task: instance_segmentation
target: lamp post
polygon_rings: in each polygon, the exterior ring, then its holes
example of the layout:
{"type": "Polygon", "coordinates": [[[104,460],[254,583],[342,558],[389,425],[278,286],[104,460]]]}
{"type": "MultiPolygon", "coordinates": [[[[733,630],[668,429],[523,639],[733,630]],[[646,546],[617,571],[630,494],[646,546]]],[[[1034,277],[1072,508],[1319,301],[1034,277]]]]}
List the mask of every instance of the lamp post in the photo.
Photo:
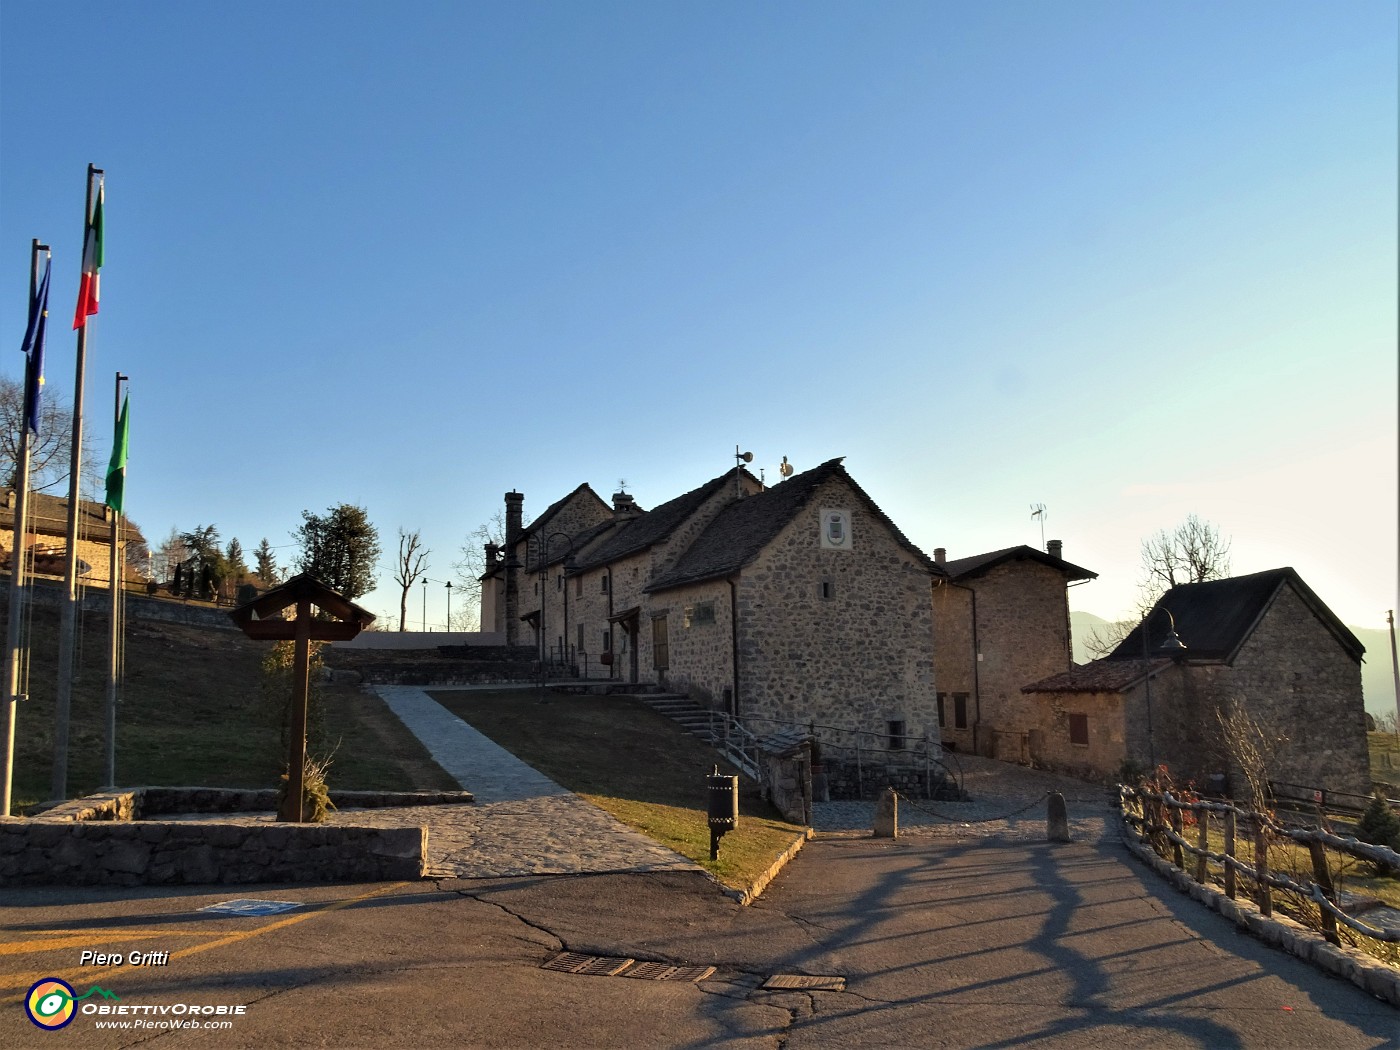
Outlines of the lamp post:
{"type": "MultiPolygon", "coordinates": [[[[1159,648],[1166,653],[1173,655],[1187,648],[1177,635],[1174,618],[1168,609],[1160,605],[1153,608],[1144,618],[1140,626],[1143,658],[1145,663],[1149,658],[1148,627],[1154,613],[1160,610],[1168,616],[1170,626],[1167,637],[1159,648]]],[[[1151,701],[1151,667],[1146,665],[1144,683],[1150,770],[1155,777],[1156,767],[1151,701]]]]}
{"type": "MultiPolygon", "coordinates": [[[[543,703],[547,676],[546,663],[549,653],[546,629],[546,611],[548,591],[548,556],[550,544],[555,537],[563,538],[568,546],[563,567],[565,575],[575,567],[573,538],[563,532],[553,532],[541,538],[541,550],[538,566],[541,578],[540,593],[539,627],[541,648],[539,702],[543,703]]],[[[561,646],[561,660],[566,657],[568,632],[568,599],[567,586],[560,585],[563,595],[563,638],[561,646]]]]}
{"type": "Polygon", "coordinates": [[[426,575],[423,579],[423,605],[422,628],[425,633],[427,632],[426,607],[427,601],[427,589],[429,581],[426,575]]]}
{"type": "Polygon", "coordinates": [[[451,627],[451,607],[452,581],[448,580],[445,585],[447,590],[447,617],[446,630],[450,635],[451,627]]]}

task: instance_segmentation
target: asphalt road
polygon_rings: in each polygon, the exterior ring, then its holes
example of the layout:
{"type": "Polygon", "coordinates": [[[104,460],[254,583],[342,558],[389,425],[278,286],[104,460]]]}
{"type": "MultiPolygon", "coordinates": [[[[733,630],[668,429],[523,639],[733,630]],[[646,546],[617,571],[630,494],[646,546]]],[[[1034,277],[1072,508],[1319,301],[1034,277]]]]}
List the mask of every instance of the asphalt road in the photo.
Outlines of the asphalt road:
{"type": "Polygon", "coordinates": [[[740,908],[699,874],[681,872],[544,877],[367,886],[8,890],[0,900],[0,1046],[11,1047],[577,1047],[1051,1047],[1368,1048],[1400,1046],[1400,1012],[1261,944],[1166,887],[1113,844],[859,839],[813,841],[751,908],[740,908]],[[560,950],[718,967],[701,984],[568,974],[540,968],[560,950]],[[21,1003],[30,984],[48,975],[65,979],[80,998],[72,1024],[56,1033],[29,1022],[21,1003]],[[265,917],[221,917],[197,909],[236,897],[301,902],[303,908],[265,917]],[[102,1021],[189,1021],[181,1006],[244,1008],[243,1014],[198,1016],[224,1029],[98,1028],[102,1021]],[[767,991],[758,987],[771,974],[844,976],[844,991],[767,991]],[[165,965],[80,965],[82,951],[170,953],[165,965]],[[104,1008],[128,1007],[127,1015],[82,1012],[104,1008]]]}

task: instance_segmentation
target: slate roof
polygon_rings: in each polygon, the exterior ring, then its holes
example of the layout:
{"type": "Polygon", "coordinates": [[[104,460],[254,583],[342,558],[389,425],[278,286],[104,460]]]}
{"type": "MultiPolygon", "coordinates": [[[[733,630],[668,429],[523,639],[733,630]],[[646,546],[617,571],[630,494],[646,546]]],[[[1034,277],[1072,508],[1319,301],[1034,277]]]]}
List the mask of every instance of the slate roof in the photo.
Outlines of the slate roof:
{"type": "Polygon", "coordinates": [[[528,525],[522,527],[520,538],[522,540],[544,529],[566,504],[576,495],[583,493],[589,495],[611,514],[611,508],[586,482],[581,484],[569,493],[549,506],[542,514],[528,525]]]}
{"type": "Polygon", "coordinates": [[[970,557],[944,562],[943,567],[953,581],[974,578],[1005,562],[1020,559],[1031,560],[1063,572],[1068,580],[1088,580],[1097,578],[1098,574],[1027,545],[1020,545],[970,557]]]}
{"type": "Polygon", "coordinates": [[[1172,664],[1172,660],[1164,657],[1146,660],[1141,659],[1099,660],[1056,674],[1022,687],[1022,692],[1029,693],[1108,692],[1117,693],[1124,692],[1144,679],[1149,671],[1158,671],[1172,664]]]}
{"type": "Polygon", "coordinates": [[[1352,658],[1360,662],[1365,647],[1289,566],[1254,574],[1172,587],[1156,604],[1150,614],[1104,659],[1114,661],[1141,659],[1145,623],[1149,653],[1160,649],[1171,626],[1168,616],[1158,614],[1156,610],[1166,608],[1175,622],[1177,635],[1187,648],[1181,655],[1188,661],[1232,661],[1282,587],[1289,585],[1352,658]]]}
{"type": "MultiPolygon", "coordinates": [[[[68,499],[41,493],[29,492],[27,512],[31,533],[66,537],[68,499]]],[[[79,538],[105,542],[110,538],[110,523],[106,516],[106,503],[89,500],[79,500],[79,538]]],[[[0,530],[12,531],[14,527],[15,507],[11,504],[18,499],[14,489],[6,489],[4,501],[0,503],[0,530]]],[[[123,520],[122,533],[127,542],[146,542],[140,530],[128,517],[123,520]]]]}
{"type": "Polygon", "coordinates": [[[751,562],[810,501],[819,486],[830,478],[840,477],[850,486],[869,511],[886,526],[898,543],[910,553],[933,575],[943,575],[944,571],[908,540],[898,528],[847,473],[839,456],[762,492],[731,503],[723,509],[683,555],[670,571],[644,588],[646,593],[727,576],[751,562]]]}
{"type": "MultiPolygon", "coordinates": [[[[576,558],[577,567],[581,571],[604,565],[641,552],[664,540],[690,517],[725,484],[735,485],[735,470],[731,470],[705,484],[639,515],[593,549],[576,558]]],[[[752,480],[758,482],[746,469],[743,473],[752,480]]]]}

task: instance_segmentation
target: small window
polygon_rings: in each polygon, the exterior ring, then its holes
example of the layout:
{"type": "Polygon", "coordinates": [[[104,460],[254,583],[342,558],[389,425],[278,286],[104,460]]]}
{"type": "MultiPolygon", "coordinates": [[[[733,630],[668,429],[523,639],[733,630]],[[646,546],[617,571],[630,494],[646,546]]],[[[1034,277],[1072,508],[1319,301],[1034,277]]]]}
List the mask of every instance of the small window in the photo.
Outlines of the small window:
{"type": "Polygon", "coordinates": [[[1070,741],[1071,745],[1088,746],[1089,738],[1087,714],[1068,714],[1068,720],[1070,741]]]}
{"type": "Polygon", "coordinates": [[[609,592],[609,577],[607,574],[603,574],[600,579],[600,592],[605,594],[609,592]]]}
{"type": "Polygon", "coordinates": [[[604,630],[601,634],[601,645],[600,652],[611,652],[611,637],[610,630],[604,630]]]}
{"type": "Polygon", "coordinates": [[[577,628],[577,649],[581,652],[586,651],[586,634],[584,624],[579,624],[577,628]]]}
{"type": "Polygon", "coordinates": [[[539,586],[539,580],[535,581],[533,586],[534,588],[534,593],[537,597],[540,589],[539,586]]]}
{"type": "Polygon", "coordinates": [[[962,693],[953,693],[954,705],[954,728],[959,729],[968,729],[967,703],[970,694],[962,693]]]}
{"type": "Polygon", "coordinates": [[[905,724],[904,720],[891,720],[887,722],[889,750],[895,751],[904,750],[906,746],[905,724]]]}
{"type": "Polygon", "coordinates": [[[823,579],[820,584],[819,594],[822,599],[829,600],[834,597],[834,583],[829,577],[823,579]]]}
{"type": "Polygon", "coordinates": [[[575,596],[577,597],[581,597],[583,593],[583,579],[581,575],[576,577],[575,596]]]}
{"type": "Polygon", "coordinates": [[[684,610],[684,627],[689,628],[697,626],[713,625],[715,621],[715,611],[713,602],[704,602],[686,606],[684,610]]]}
{"type": "Polygon", "coordinates": [[[940,729],[946,726],[945,704],[948,695],[942,691],[937,694],[937,710],[938,724],[940,729]]]}

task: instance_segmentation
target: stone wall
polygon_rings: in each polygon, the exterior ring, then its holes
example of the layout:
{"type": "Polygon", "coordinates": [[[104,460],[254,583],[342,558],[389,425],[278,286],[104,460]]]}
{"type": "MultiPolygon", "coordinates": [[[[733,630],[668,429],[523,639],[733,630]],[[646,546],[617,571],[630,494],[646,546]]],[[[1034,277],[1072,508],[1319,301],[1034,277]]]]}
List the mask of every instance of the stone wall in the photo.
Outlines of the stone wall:
{"type": "Polygon", "coordinates": [[[1068,617],[1065,576],[1060,571],[1027,559],[1016,559],[996,566],[967,583],[976,589],[977,692],[972,700],[986,734],[979,730],[979,751],[1012,761],[1022,761],[1021,754],[998,754],[998,740],[1016,740],[1041,724],[1036,698],[1020,691],[1027,684],[1070,669],[1068,617]],[[990,749],[981,743],[984,738],[993,742],[990,749]]]}
{"type": "MultiPolygon", "coordinates": [[[[426,871],[427,830],[421,827],[387,828],[355,826],[343,820],[330,824],[305,824],[143,819],[169,812],[229,813],[273,808],[277,792],[195,788],[140,788],[66,802],[34,818],[0,818],[0,885],[123,885],[290,882],[381,881],[422,878],[426,871]]],[[[337,807],[411,805],[471,802],[467,792],[332,792],[337,807]]]]}
{"type": "Polygon", "coordinates": [[[971,752],[976,750],[976,709],[975,702],[977,683],[972,627],[973,590],[940,578],[934,581],[932,596],[934,673],[939,695],[944,697],[943,716],[940,720],[942,739],[957,750],[971,752]],[[968,714],[965,727],[959,729],[956,724],[954,698],[958,695],[967,696],[968,714]]]}
{"type": "MultiPolygon", "coordinates": [[[[732,661],[733,641],[730,586],[724,580],[673,589],[651,596],[650,617],[665,616],[669,643],[669,668],[666,674],[667,688],[688,694],[703,705],[722,710],[729,710],[727,702],[733,687],[732,661]]],[[[645,651],[649,660],[655,657],[650,620],[643,620],[643,633],[647,635],[645,651]]],[[[761,734],[773,727],[760,725],[753,728],[761,734]]]]}
{"type": "MultiPolygon", "coordinates": [[[[1039,713],[1038,724],[1029,731],[1028,748],[1031,761],[1037,768],[1049,769],[1091,780],[1117,779],[1127,752],[1126,728],[1124,718],[1124,698],[1121,693],[1031,693],[1039,713]],[[1088,743],[1074,743],[1071,738],[1070,721],[1073,715],[1084,716],[1088,743]]],[[[1140,765],[1147,766],[1145,753],[1140,765]]]]}
{"type": "Polygon", "coordinates": [[[355,639],[334,643],[336,648],[349,649],[412,650],[430,650],[445,646],[482,648],[505,647],[505,636],[503,632],[482,632],[362,631],[355,639]]]}
{"type": "Polygon", "coordinates": [[[932,653],[931,573],[901,546],[843,479],[834,476],[818,487],[810,501],[743,572],[738,586],[739,714],[761,733],[770,727],[761,718],[805,725],[810,721],[886,734],[890,720],[904,722],[906,735],[939,741],[932,653]],[[851,510],[852,550],[825,550],[819,543],[820,511],[824,506],[851,510]],[[822,597],[822,583],[830,584],[830,597],[822,597]]]}

